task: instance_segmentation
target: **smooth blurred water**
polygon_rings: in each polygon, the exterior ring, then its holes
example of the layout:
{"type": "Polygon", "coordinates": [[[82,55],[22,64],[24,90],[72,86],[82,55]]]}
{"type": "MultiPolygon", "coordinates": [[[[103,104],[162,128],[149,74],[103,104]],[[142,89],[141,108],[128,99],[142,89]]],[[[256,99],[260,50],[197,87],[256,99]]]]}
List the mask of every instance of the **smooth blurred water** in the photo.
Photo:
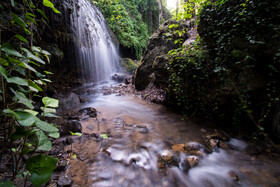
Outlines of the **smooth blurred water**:
{"type": "Polygon", "coordinates": [[[119,59],[118,50],[113,42],[109,32],[104,18],[100,11],[94,6],[93,6],[89,0],[72,0],[73,8],[73,12],[71,15],[71,20],[72,32],[75,36],[76,39],[75,44],[75,51],[76,61],[78,65],[78,71],[81,75],[83,81],[88,82],[93,82],[98,83],[107,80],[109,80],[111,75],[115,72],[121,71],[119,63],[119,59]]]}

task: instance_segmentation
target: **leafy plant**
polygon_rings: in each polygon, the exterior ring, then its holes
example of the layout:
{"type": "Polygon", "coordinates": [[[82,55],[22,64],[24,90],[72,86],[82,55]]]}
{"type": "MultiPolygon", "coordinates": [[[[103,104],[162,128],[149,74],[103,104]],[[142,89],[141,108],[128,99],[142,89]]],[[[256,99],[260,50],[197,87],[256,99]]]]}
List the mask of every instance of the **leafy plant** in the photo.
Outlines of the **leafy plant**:
{"type": "MultiPolygon", "coordinates": [[[[56,106],[58,108],[58,100],[47,97],[42,98],[43,107],[41,107],[42,111],[34,107],[35,99],[39,97],[38,93],[51,82],[47,77],[48,72],[41,73],[38,69],[42,69],[42,65],[49,63],[49,52],[44,50],[40,47],[34,45],[34,36],[37,31],[35,28],[40,24],[47,22],[47,18],[43,11],[36,6],[32,0],[15,2],[11,0],[11,7],[20,6],[24,8],[18,13],[14,13],[14,8],[10,13],[10,27],[14,35],[10,40],[0,45],[0,63],[1,87],[0,91],[1,95],[0,99],[1,105],[1,138],[4,142],[5,147],[2,148],[9,152],[13,161],[12,163],[12,175],[8,177],[13,180],[19,176],[24,170],[28,171],[25,176],[27,181],[29,176],[33,185],[40,186],[48,181],[56,165],[57,159],[43,155],[43,152],[48,151],[53,147],[49,137],[58,138],[59,136],[58,128],[53,124],[47,122],[45,117],[58,117],[54,115],[56,106]],[[24,163],[23,156],[28,159],[24,163]]],[[[60,13],[49,0],[44,0],[43,4],[47,7],[51,8],[55,13],[60,13]]],[[[11,186],[12,182],[5,182],[0,184],[11,186]]],[[[6,31],[1,29],[1,32],[6,31]]]]}

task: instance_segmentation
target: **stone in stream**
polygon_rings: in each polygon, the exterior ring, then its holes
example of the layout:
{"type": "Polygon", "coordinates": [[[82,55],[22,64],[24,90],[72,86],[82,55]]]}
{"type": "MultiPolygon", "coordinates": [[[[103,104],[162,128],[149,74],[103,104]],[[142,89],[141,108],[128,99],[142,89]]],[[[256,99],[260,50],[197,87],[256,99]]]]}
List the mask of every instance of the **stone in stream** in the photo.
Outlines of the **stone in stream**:
{"type": "Polygon", "coordinates": [[[70,187],[71,186],[73,182],[72,181],[69,177],[62,175],[59,177],[59,179],[57,183],[59,186],[68,187],[69,186],[70,187]]]}
{"type": "Polygon", "coordinates": [[[82,132],[82,127],[79,121],[75,120],[68,120],[70,121],[65,121],[65,123],[61,125],[60,132],[63,135],[71,135],[70,131],[75,133],[78,132],[82,132]]]}

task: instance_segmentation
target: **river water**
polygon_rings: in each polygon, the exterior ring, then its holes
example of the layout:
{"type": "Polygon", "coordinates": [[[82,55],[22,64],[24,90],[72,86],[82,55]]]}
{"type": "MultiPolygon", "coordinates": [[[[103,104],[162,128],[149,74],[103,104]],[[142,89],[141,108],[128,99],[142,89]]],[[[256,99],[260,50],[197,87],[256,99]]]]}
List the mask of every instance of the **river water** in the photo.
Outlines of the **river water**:
{"type": "Polygon", "coordinates": [[[70,169],[74,180],[74,186],[139,186],[143,187],[156,186],[164,186],[168,187],[177,186],[200,187],[251,186],[267,187],[274,186],[280,186],[280,171],[279,158],[275,158],[258,155],[250,155],[245,152],[249,145],[245,142],[239,139],[233,138],[224,142],[231,149],[225,149],[217,147],[211,150],[205,142],[206,136],[214,132],[215,126],[208,123],[189,120],[182,120],[182,116],[173,113],[161,105],[151,103],[141,99],[136,96],[118,96],[117,94],[103,95],[102,89],[98,89],[97,93],[93,94],[84,94],[90,100],[81,107],[92,107],[96,108],[98,112],[97,119],[92,118],[82,121],[83,131],[86,134],[105,134],[109,137],[101,141],[95,141],[95,137],[90,137],[74,144],[78,157],[78,159],[72,161],[72,165],[70,169]],[[178,151],[171,147],[178,144],[196,145],[196,152],[178,151]],[[196,161],[194,165],[186,164],[187,158],[194,158],[196,161]],[[168,154],[172,159],[164,159],[168,154]]]}

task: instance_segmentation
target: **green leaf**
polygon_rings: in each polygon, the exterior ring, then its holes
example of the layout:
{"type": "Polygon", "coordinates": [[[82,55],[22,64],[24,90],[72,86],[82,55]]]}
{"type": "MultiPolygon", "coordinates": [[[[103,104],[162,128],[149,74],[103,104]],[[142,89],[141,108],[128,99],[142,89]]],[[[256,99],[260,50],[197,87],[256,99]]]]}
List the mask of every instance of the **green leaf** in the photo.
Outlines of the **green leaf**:
{"type": "Polygon", "coordinates": [[[26,28],[26,24],[22,18],[18,17],[15,13],[11,12],[12,17],[13,21],[17,22],[16,23],[24,28],[26,28]]]}
{"type": "Polygon", "coordinates": [[[59,11],[55,8],[53,3],[48,0],[43,0],[44,7],[45,6],[50,8],[56,13],[60,13],[60,11],[59,11]]]}
{"type": "Polygon", "coordinates": [[[52,74],[54,74],[52,72],[44,71],[47,75],[52,74]]]}
{"type": "Polygon", "coordinates": [[[16,126],[16,130],[15,131],[11,136],[11,140],[14,141],[21,138],[26,137],[27,137],[32,134],[38,131],[38,129],[34,129],[34,128],[28,130],[27,131],[25,127],[20,126],[16,126]]]}
{"type": "Polygon", "coordinates": [[[36,92],[40,91],[43,91],[37,84],[30,80],[29,79],[28,84],[29,86],[34,88],[38,91],[36,92]]]}
{"type": "Polygon", "coordinates": [[[45,117],[49,117],[60,118],[60,117],[52,113],[45,113],[44,115],[45,117]]]}
{"type": "Polygon", "coordinates": [[[19,77],[10,77],[12,78],[8,78],[7,81],[8,83],[12,83],[17,84],[23,86],[28,86],[28,84],[26,80],[19,77]]]}
{"type": "Polygon", "coordinates": [[[14,0],[11,0],[11,4],[14,8],[15,5],[14,0]]]}
{"type": "Polygon", "coordinates": [[[33,109],[34,107],[32,104],[33,101],[27,98],[26,97],[22,92],[16,92],[12,89],[11,89],[15,96],[15,98],[18,102],[23,104],[29,108],[29,109],[33,109]]]}
{"type": "Polygon", "coordinates": [[[8,56],[11,55],[19,57],[23,57],[22,56],[19,52],[15,50],[13,46],[9,43],[5,43],[1,46],[1,50],[5,52],[8,56]]]}
{"type": "Polygon", "coordinates": [[[2,111],[3,115],[10,117],[16,117],[14,118],[19,119],[19,117],[16,112],[13,111],[9,109],[6,109],[2,111]]]}
{"type": "Polygon", "coordinates": [[[45,62],[43,60],[36,56],[32,54],[29,50],[25,48],[21,48],[25,53],[26,51],[27,57],[28,58],[32,59],[40,63],[45,64],[45,62]]]}
{"type": "Polygon", "coordinates": [[[37,131],[33,136],[32,136],[30,140],[32,144],[36,147],[38,148],[35,150],[48,151],[52,148],[52,144],[51,142],[46,135],[42,130],[37,131]]]}
{"type": "Polygon", "coordinates": [[[16,34],[15,37],[24,42],[28,42],[28,40],[22,36],[18,34],[16,34]]]}
{"type": "Polygon", "coordinates": [[[22,67],[26,68],[36,73],[37,71],[32,67],[26,63],[25,62],[21,62],[19,65],[22,67]]]}
{"type": "Polygon", "coordinates": [[[4,182],[0,182],[0,187],[15,187],[17,186],[13,185],[12,181],[6,181],[4,182]]]}
{"type": "Polygon", "coordinates": [[[38,9],[37,8],[37,12],[41,14],[46,20],[48,20],[47,16],[45,14],[42,10],[38,9]]]}
{"type": "Polygon", "coordinates": [[[26,169],[31,173],[31,177],[30,179],[33,185],[38,186],[40,186],[44,184],[50,180],[51,175],[56,167],[56,164],[58,160],[57,158],[47,156],[43,155],[37,155],[32,157],[26,161],[26,169]]]}
{"type": "Polygon", "coordinates": [[[38,112],[33,110],[25,109],[24,111],[29,113],[35,116],[36,116],[40,113],[38,112]]]}
{"type": "Polygon", "coordinates": [[[56,113],[56,109],[44,107],[41,107],[41,110],[45,113],[56,113]]]}
{"type": "Polygon", "coordinates": [[[37,122],[38,118],[32,114],[28,112],[22,111],[16,111],[16,115],[17,114],[19,118],[17,120],[20,125],[25,126],[32,126],[35,122],[36,120],[37,122]]]}
{"type": "Polygon", "coordinates": [[[35,123],[37,127],[44,131],[49,132],[57,132],[58,130],[58,128],[53,125],[50,124],[46,122],[42,121],[38,119],[35,123]]]}
{"type": "Polygon", "coordinates": [[[70,132],[72,136],[82,136],[82,133],[76,132],[77,133],[73,133],[72,131],[68,131],[70,132]]]}
{"type": "Polygon", "coordinates": [[[59,138],[60,136],[59,132],[50,132],[48,135],[51,137],[55,138],[59,138]]]}
{"type": "Polygon", "coordinates": [[[1,66],[0,67],[0,74],[6,79],[8,79],[8,73],[7,73],[6,69],[1,66]]]}
{"type": "Polygon", "coordinates": [[[55,108],[58,107],[59,101],[56,99],[51,98],[47,97],[44,97],[42,100],[43,104],[44,102],[45,107],[51,107],[55,108]]]}
{"type": "Polygon", "coordinates": [[[106,134],[101,134],[101,136],[103,139],[107,139],[108,137],[108,135],[106,134]]]}

